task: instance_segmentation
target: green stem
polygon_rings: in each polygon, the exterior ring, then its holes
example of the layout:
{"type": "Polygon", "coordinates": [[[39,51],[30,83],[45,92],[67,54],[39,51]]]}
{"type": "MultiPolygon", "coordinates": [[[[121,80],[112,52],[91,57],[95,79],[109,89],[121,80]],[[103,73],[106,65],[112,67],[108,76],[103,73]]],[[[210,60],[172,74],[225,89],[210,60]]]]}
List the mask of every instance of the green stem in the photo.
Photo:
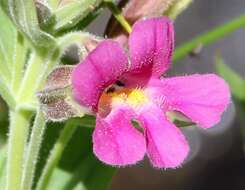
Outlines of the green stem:
{"type": "Polygon", "coordinates": [[[239,28],[244,27],[245,25],[245,14],[242,14],[242,15],[229,22],[217,27],[212,30],[205,33],[184,44],[179,47],[176,48],[174,53],[173,60],[174,62],[179,60],[189,54],[192,50],[200,45],[205,46],[218,40],[231,33],[239,28]]]}
{"type": "Polygon", "coordinates": [[[104,0],[105,5],[109,8],[112,13],[117,20],[128,33],[131,33],[132,29],[130,25],[126,19],[124,17],[121,12],[112,0],[104,0]]]}
{"type": "Polygon", "coordinates": [[[35,88],[37,84],[37,78],[39,78],[40,74],[43,70],[44,61],[37,53],[33,53],[30,58],[28,64],[22,83],[20,87],[18,101],[21,102],[22,102],[30,98],[34,95],[35,91],[35,88]]]}
{"type": "Polygon", "coordinates": [[[22,165],[24,157],[25,148],[26,142],[28,135],[29,123],[31,114],[17,110],[15,111],[11,111],[10,114],[10,128],[8,145],[7,162],[7,183],[6,190],[18,190],[20,189],[22,173],[23,165],[22,165]]]}
{"type": "Polygon", "coordinates": [[[61,132],[61,133],[50,154],[48,159],[41,176],[38,182],[37,186],[37,190],[44,190],[47,188],[50,178],[51,177],[54,170],[58,163],[65,148],[72,136],[74,132],[77,128],[77,122],[72,122],[75,120],[70,120],[72,121],[68,121],[61,132]]]}
{"type": "Polygon", "coordinates": [[[40,56],[39,54],[35,53],[33,53],[32,57],[31,57],[26,71],[24,77],[23,82],[22,82],[19,94],[18,101],[22,103],[25,102],[33,102],[35,97],[34,96],[36,92],[40,87],[41,86],[51,70],[55,65],[57,63],[59,56],[60,58],[60,53],[59,48],[54,48],[50,53],[44,56],[40,56]]]}
{"type": "Polygon", "coordinates": [[[57,42],[58,40],[58,45],[61,51],[64,52],[66,48],[73,44],[75,44],[79,43],[79,45],[83,44],[85,42],[89,39],[96,39],[101,40],[98,37],[86,32],[80,32],[76,31],[78,32],[71,32],[59,38],[58,38],[57,42]]]}
{"type": "Polygon", "coordinates": [[[32,189],[33,180],[35,171],[36,164],[38,159],[38,156],[42,141],[44,132],[45,130],[45,119],[41,111],[39,109],[35,118],[34,124],[32,130],[28,147],[24,165],[23,174],[21,185],[21,190],[28,190],[32,189]]]}

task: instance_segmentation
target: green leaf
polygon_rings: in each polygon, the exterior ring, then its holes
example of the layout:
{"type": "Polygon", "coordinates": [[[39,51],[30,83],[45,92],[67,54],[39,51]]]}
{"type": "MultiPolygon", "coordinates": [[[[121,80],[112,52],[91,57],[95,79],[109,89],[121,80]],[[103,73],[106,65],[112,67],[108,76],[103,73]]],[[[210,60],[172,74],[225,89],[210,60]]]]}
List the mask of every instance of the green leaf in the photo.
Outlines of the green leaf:
{"type": "Polygon", "coordinates": [[[239,99],[240,100],[245,100],[245,79],[240,76],[227,65],[224,62],[224,61],[220,55],[216,55],[215,60],[215,66],[216,70],[220,76],[222,76],[228,83],[231,89],[231,91],[235,98],[239,99]]]}
{"type": "Polygon", "coordinates": [[[27,52],[27,48],[25,45],[23,36],[18,32],[14,26],[11,21],[4,12],[0,6],[0,22],[2,25],[0,32],[0,94],[3,98],[8,104],[13,109],[15,105],[15,96],[22,78],[24,64],[25,64],[27,52]]]}
{"type": "Polygon", "coordinates": [[[1,25],[0,34],[0,72],[1,78],[3,78],[6,82],[11,80],[11,66],[13,65],[14,61],[14,52],[17,35],[17,32],[13,25],[7,16],[0,7],[0,21],[1,25]]]}
{"type": "MultiPolygon", "coordinates": [[[[92,134],[93,128],[79,127],[74,134],[72,138],[65,149],[58,167],[55,170],[51,177],[50,182],[47,189],[50,190],[56,189],[63,190],[71,189],[88,190],[106,190],[115,171],[115,168],[105,165],[98,160],[93,154],[92,149],[92,134]]],[[[52,124],[52,126],[47,126],[47,130],[46,135],[44,141],[44,145],[41,152],[41,159],[39,163],[39,167],[42,167],[44,164],[49,151],[57,137],[58,136],[63,124],[52,124]]],[[[37,170],[40,176],[40,169],[37,170]]]]}
{"type": "Polygon", "coordinates": [[[51,45],[55,43],[54,38],[40,29],[37,16],[35,5],[33,0],[1,0],[0,4],[5,11],[9,16],[18,29],[20,31],[26,35],[36,47],[46,47],[51,45]]]}
{"type": "Polygon", "coordinates": [[[56,20],[56,25],[55,23],[54,29],[55,31],[67,28],[70,28],[74,26],[80,21],[85,18],[93,11],[99,6],[102,1],[103,0],[81,0],[73,1],[75,0],[70,0],[70,1],[64,4],[64,5],[56,8],[58,9],[54,11],[54,16],[56,20]]]}
{"type": "Polygon", "coordinates": [[[23,36],[20,32],[18,32],[16,38],[14,53],[12,56],[14,57],[14,63],[11,69],[12,70],[12,74],[11,89],[15,92],[17,92],[20,86],[23,76],[23,72],[25,64],[27,60],[28,54],[28,49],[27,45],[23,36]]]}
{"type": "Polygon", "coordinates": [[[245,14],[243,14],[238,17],[229,22],[228,22],[209,31],[197,37],[190,41],[185,43],[182,45],[176,48],[174,52],[173,61],[175,62],[179,60],[187,55],[194,49],[201,45],[204,46],[206,46],[212,43],[235,31],[236,30],[245,26],[245,14]]]}

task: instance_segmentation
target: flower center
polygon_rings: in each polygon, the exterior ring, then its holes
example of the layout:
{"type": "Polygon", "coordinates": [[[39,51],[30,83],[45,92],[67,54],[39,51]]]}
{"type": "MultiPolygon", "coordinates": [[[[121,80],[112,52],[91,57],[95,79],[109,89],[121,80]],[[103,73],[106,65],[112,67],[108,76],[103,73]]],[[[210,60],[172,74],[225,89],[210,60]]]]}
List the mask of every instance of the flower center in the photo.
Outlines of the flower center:
{"type": "Polygon", "coordinates": [[[127,102],[128,103],[131,105],[135,106],[139,106],[147,102],[148,100],[148,99],[145,95],[143,91],[144,90],[137,89],[132,90],[128,95],[127,102]]]}
{"type": "Polygon", "coordinates": [[[136,89],[122,88],[122,89],[115,90],[117,89],[112,90],[110,89],[103,93],[100,99],[99,104],[99,112],[105,112],[109,111],[112,107],[117,105],[120,104],[126,104],[133,107],[141,106],[149,101],[148,97],[147,97],[142,89],[136,89]]]}

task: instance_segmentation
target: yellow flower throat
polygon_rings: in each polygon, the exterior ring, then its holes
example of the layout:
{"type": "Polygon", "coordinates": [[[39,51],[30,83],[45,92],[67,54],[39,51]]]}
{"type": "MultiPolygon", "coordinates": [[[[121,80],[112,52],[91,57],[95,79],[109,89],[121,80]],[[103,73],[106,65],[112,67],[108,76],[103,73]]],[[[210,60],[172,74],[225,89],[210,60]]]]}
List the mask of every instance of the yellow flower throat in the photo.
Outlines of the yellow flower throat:
{"type": "Polygon", "coordinates": [[[114,104],[123,103],[129,104],[131,106],[139,106],[149,101],[147,96],[145,95],[143,90],[141,89],[128,89],[124,88],[124,89],[117,90],[112,92],[104,92],[101,97],[99,105],[102,106],[110,105],[114,104]]]}

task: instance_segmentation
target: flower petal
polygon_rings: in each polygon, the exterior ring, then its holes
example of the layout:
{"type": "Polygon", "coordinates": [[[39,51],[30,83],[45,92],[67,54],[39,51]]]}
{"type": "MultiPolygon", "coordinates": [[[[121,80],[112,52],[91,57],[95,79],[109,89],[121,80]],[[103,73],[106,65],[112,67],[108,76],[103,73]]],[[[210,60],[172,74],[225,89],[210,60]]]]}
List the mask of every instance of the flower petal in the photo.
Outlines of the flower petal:
{"type": "Polygon", "coordinates": [[[189,147],[187,142],[184,136],[180,130],[167,120],[161,109],[155,105],[152,105],[145,107],[140,116],[139,119],[141,123],[145,129],[145,132],[147,140],[147,152],[150,159],[153,165],[154,166],[160,168],[175,168],[181,165],[187,155],[189,151],[189,147]]]}
{"type": "Polygon", "coordinates": [[[135,164],[137,161],[142,160],[146,151],[146,148],[144,136],[131,124],[131,120],[134,114],[129,109],[125,108],[119,108],[117,109],[113,109],[107,117],[103,118],[98,115],[96,121],[96,126],[95,130],[93,134],[93,149],[96,156],[102,161],[106,163],[111,165],[122,166],[131,164],[135,164]]]}
{"type": "Polygon", "coordinates": [[[95,110],[97,109],[97,105],[99,100],[99,98],[104,89],[116,81],[119,76],[124,72],[125,72],[128,66],[127,58],[122,48],[118,43],[111,40],[105,40],[98,45],[87,57],[87,58],[75,67],[72,74],[72,79],[73,95],[75,99],[79,104],[90,107],[95,110]]]}
{"type": "Polygon", "coordinates": [[[149,88],[154,87],[155,89],[151,95],[154,100],[162,100],[161,105],[165,104],[165,110],[167,104],[168,108],[167,109],[179,111],[184,114],[201,127],[208,128],[216,124],[220,121],[221,115],[223,113],[230,101],[230,93],[229,88],[225,81],[221,78],[216,75],[212,74],[208,74],[202,75],[196,74],[194,75],[168,78],[161,81],[159,80],[151,81],[149,84],[149,88]]]}
{"type": "Polygon", "coordinates": [[[155,76],[159,76],[169,68],[174,44],[174,31],[172,22],[166,17],[158,17],[160,18],[155,18],[143,20],[138,21],[134,24],[132,32],[129,38],[129,47],[131,59],[131,64],[130,71],[142,73],[145,72],[155,76]]]}

